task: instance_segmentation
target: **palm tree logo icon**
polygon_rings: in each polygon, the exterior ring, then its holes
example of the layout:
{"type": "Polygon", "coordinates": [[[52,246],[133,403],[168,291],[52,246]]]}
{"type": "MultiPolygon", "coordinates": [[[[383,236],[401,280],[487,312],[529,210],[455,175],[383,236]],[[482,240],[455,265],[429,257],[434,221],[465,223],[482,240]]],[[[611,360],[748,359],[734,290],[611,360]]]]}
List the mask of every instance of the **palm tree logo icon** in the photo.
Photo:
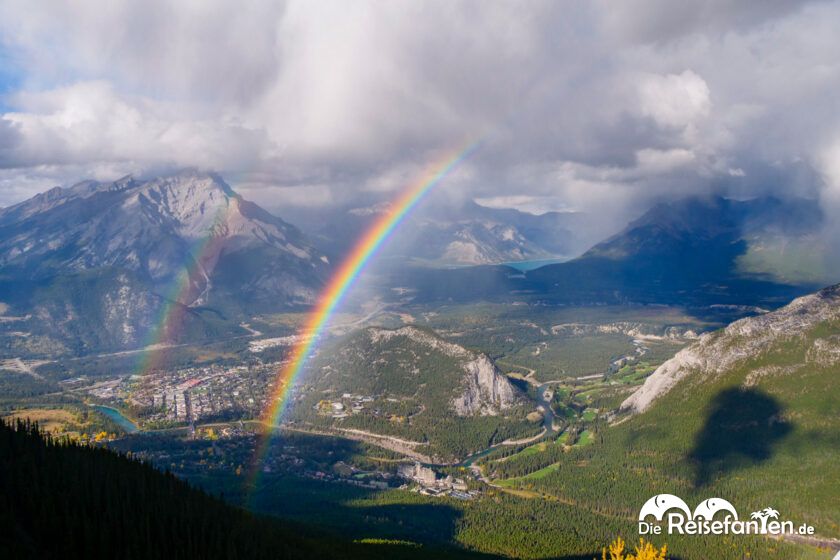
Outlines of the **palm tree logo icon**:
{"type": "Polygon", "coordinates": [[[750,518],[754,520],[757,519],[761,521],[760,534],[766,534],[767,530],[767,523],[768,519],[778,519],[779,515],[778,511],[770,507],[767,507],[762,510],[756,511],[751,513],[750,518]]]}

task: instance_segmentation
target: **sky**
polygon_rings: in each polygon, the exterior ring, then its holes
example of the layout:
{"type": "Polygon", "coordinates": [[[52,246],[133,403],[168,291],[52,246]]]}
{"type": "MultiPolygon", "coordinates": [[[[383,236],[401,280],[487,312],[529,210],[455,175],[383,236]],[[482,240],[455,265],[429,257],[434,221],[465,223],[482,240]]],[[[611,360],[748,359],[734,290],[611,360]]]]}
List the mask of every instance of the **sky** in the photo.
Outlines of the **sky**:
{"type": "Polygon", "coordinates": [[[828,212],[840,214],[840,2],[670,0],[518,1],[240,1],[193,0],[128,2],[4,0],[0,5],[0,206],[11,205],[47,188],[90,178],[109,180],[126,174],[151,175],[185,167],[217,171],[247,197],[271,208],[324,207],[379,193],[383,196],[410,183],[428,163],[470,140],[482,140],[481,148],[447,180],[442,196],[476,199],[487,205],[536,211],[578,209],[610,221],[626,219],[656,201],[709,192],[740,198],[767,195],[818,197],[828,212]]]}

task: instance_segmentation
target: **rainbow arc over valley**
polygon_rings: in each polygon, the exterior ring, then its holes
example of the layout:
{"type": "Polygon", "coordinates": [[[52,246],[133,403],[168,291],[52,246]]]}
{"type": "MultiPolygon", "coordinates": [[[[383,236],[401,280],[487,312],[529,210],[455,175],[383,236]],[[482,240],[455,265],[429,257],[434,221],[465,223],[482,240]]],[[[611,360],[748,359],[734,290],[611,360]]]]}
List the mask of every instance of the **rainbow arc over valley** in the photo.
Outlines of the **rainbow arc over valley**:
{"type": "Polygon", "coordinates": [[[377,219],[362,236],[326,285],[315,308],[310,312],[304,325],[299,332],[299,341],[278,373],[271,397],[267,401],[262,420],[266,428],[261,440],[257,445],[254,463],[254,477],[258,474],[260,465],[265,458],[273,430],[279,423],[288,404],[296,379],[303,370],[332,316],[367,264],[402,221],[429,191],[437,185],[476,150],[481,142],[472,142],[429,166],[424,174],[410,186],[392,203],[391,208],[377,219]]]}

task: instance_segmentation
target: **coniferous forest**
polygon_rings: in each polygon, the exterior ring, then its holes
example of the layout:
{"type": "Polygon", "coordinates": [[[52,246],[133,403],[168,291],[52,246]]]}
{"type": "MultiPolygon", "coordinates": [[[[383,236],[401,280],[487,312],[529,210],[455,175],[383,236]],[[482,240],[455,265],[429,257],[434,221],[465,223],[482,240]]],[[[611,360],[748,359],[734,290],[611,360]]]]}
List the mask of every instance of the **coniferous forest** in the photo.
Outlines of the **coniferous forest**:
{"type": "Polygon", "coordinates": [[[398,543],[353,543],[273,519],[254,515],[195,488],[170,474],[105,448],[82,445],[65,438],[59,439],[43,434],[36,424],[19,421],[12,423],[0,420],[0,558],[100,558],[149,559],[272,558],[415,558],[427,553],[440,557],[462,557],[467,554],[452,550],[427,550],[398,543]]]}

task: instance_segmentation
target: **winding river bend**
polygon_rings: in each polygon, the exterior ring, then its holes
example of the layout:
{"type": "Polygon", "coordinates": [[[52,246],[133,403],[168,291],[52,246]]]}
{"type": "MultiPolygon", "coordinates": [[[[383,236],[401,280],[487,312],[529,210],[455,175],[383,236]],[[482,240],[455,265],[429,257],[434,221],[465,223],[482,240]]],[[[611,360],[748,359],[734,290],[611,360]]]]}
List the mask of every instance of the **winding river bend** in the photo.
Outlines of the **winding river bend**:
{"type": "MultiPolygon", "coordinates": [[[[554,422],[555,416],[550,405],[551,398],[547,396],[547,392],[553,391],[547,384],[537,385],[537,401],[542,410],[543,418],[543,432],[534,439],[539,440],[546,436],[549,436],[555,433],[554,422]]],[[[456,463],[457,466],[469,467],[478,460],[500,447],[514,444],[511,442],[500,442],[473,454],[456,463]]]]}

